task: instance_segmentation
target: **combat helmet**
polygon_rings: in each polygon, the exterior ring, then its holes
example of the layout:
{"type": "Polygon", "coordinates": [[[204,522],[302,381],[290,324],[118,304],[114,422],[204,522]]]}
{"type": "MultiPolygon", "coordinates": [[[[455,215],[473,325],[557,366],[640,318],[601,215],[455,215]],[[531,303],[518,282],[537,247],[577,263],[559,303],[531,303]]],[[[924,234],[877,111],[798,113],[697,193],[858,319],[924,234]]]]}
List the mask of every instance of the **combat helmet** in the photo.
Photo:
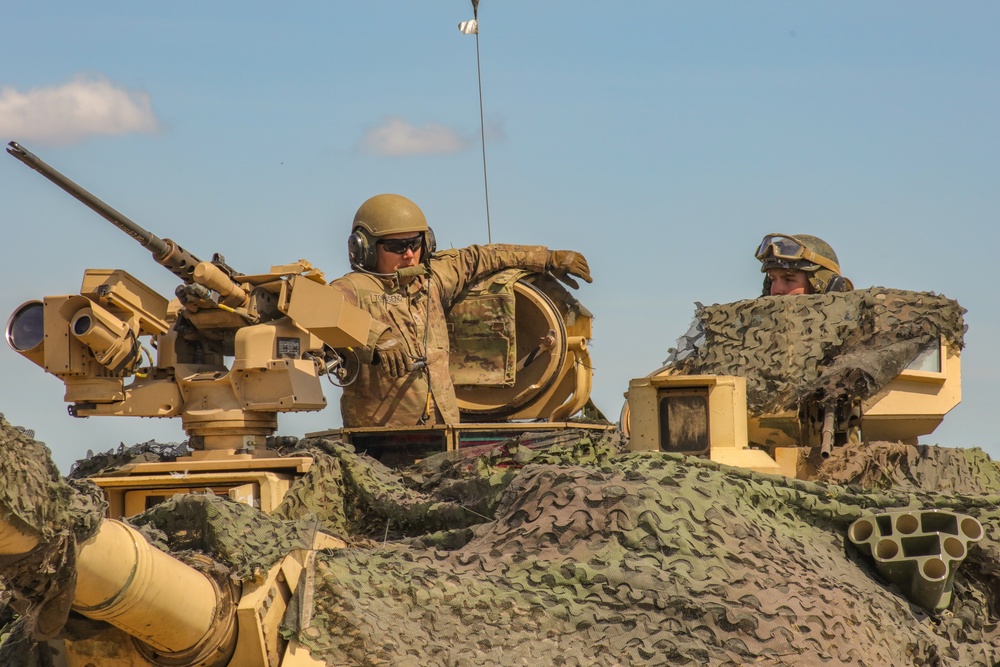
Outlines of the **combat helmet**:
{"type": "MultiPolygon", "coordinates": [[[[816,236],[801,234],[796,235],[774,233],[765,235],[754,256],[761,262],[761,272],[766,274],[768,270],[778,268],[806,271],[813,293],[819,293],[847,291],[854,289],[851,281],[841,275],[838,257],[830,245],[816,236]]],[[[765,296],[770,295],[770,279],[765,275],[763,290],[765,296]]]]}
{"type": "Polygon", "coordinates": [[[422,261],[428,261],[435,249],[435,241],[433,232],[427,223],[426,218],[420,208],[412,200],[397,194],[379,194],[368,199],[359,208],[354,217],[351,234],[348,240],[348,250],[351,266],[357,270],[374,271],[377,259],[376,242],[380,237],[407,232],[421,232],[424,237],[422,261]]]}

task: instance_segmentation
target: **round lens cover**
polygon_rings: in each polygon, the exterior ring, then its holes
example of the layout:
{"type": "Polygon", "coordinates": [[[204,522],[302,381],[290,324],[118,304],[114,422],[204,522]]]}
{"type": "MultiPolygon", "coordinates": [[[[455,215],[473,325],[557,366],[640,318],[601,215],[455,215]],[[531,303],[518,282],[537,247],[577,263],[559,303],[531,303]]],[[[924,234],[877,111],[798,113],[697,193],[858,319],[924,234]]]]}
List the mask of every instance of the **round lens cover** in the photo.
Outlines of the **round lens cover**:
{"type": "Polygon", "coordinates": [[[11,348],[19,352],[28,351],[40,344],[44,338],[44,321],[43,317],[44,307],[42,301],[34,301],[24,304],[14,312],[8,322],[6,330],[6,339],[11,348]]]}

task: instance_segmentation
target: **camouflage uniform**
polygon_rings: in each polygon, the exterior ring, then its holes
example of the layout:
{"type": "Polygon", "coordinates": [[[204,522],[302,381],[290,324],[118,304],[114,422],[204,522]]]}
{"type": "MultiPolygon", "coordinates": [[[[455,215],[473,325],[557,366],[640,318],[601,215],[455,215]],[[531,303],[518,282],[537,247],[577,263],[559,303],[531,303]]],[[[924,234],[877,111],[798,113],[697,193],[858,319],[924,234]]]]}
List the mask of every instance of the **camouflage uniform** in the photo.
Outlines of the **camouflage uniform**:
{"type": "Polygon", "coordinates": [[[374,318],[367,347],[359,352],[363,362],[357,380],[343,390],[341,408],[344,426],[409,426],[421,423],[459,423],[459,413],[454,387],[449,371],[449,340],[446,317],[447,309],[467,286],[492,273],[506,268],[519,268],[540,272],[544,271],[549,253],[546,247],[497,244],[437,252],[430,261],[430,275],[416,278],[406,285],[400,286],[396,280],[356,271],[332,282],[350,302],[369,312],[374,318]],[[427,367],[398,378],[388,376],[379,365],[370,365],[375,343],[388,328],[405,344],[411,358],[427,357],[427,367]],[[428,280],[430,284],[430,329],[425,350],[425,321],[428,316],[428,305],[425,301],[428,280]],[[428,391],[431,397],[429,415],[424,419],[428,406],[428,391]]]}

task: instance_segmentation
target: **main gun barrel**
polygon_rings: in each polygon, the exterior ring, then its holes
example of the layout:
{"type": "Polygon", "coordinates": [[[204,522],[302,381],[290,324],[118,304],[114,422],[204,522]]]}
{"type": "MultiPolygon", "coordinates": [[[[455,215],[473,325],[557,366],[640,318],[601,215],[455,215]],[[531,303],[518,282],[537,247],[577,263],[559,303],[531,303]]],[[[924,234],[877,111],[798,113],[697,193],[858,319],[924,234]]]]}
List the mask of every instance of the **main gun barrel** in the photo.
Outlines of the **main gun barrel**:
{"type": "Polygon", "coordinates": [[[58,171],[16,142],[10,141],[7,147],[7,152],[28,166],[37,171],[63,190],[100,215],[138,242],[145,248],[150,250],[155,260],[187,283],[193,282],[192,272],[201,261],[169,239],[162,239],[142,227],[58,171]]]}

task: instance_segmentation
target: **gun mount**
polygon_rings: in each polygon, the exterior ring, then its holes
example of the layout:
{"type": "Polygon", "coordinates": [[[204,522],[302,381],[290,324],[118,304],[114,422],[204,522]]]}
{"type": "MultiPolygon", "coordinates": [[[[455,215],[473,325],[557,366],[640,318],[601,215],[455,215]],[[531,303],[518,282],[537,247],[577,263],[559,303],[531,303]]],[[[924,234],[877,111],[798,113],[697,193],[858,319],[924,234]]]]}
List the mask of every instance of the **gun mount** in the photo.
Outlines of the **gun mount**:
{"type": "Polygon", "coordinates": [[[229,455],[264,447],[266,437],[276,431],[278,412],[322,409],[327,405],[319,378],[324,375],[343,378],[348,372],[351,347],[365,344],[371,316],[348,303],[324,281],[323,274],[304,260],[257,275],[237,274],[217,253],[210,262],[202,261],[169,239],[162,239],[136,224],[13,141],[7,151],[101,215],[153,253],[153,258],[183,280],[171,302],[122,270],[87,269],[79,294],[26,302],[15,311],[7,324],[6,339],[13,349],[65,383],[70,414],[77,417],[110,416],[179,417],[194,449],[229,455]]]}

